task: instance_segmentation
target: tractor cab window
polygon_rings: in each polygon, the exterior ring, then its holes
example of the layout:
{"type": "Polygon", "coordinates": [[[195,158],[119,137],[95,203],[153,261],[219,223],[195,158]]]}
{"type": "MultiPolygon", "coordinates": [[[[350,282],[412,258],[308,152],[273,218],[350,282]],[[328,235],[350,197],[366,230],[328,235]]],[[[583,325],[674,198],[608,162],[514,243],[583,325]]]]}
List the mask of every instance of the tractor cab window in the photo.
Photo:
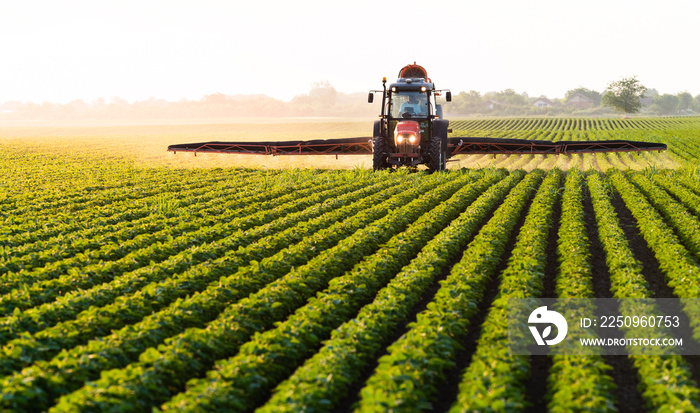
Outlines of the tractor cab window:
{"type": "Polygon", "coordinates": [[[400,118],[427,117],[429,114],[429,110],[427,94],[425,92],[413,91],[392,91],[390,114],[392,118],[400,118]]]}

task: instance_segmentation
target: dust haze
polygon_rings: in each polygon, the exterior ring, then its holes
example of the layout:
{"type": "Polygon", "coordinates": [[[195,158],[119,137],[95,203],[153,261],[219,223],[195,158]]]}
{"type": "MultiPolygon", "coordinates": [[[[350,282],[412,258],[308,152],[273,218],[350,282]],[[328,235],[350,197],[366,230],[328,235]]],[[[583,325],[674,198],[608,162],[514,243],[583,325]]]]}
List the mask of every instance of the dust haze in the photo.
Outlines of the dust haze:
{"type": "Polygon", "coordinates": [[[47,102],[40,103],[30,102],[8,102],[0,103],[0,120],[10,121],[33,120],[74,121],[91,120],[190,120],[262,117],[266,118],[287,117],[321,117],[370,118],[379,113],[378,104],[367,104],[367,94],[363,92],[350,94],[338,92],[329,82],[318,82],[313,85],[308,93],[299,95],[287,102],[264,95],[227,95],[220,93],[206,95],[198,100],[182,99],[178,101],[170,101],[154,98],[131,102],[119,97],[101,98],[88,102],[81,99],[77,99],[64,104],[47,102]]]}

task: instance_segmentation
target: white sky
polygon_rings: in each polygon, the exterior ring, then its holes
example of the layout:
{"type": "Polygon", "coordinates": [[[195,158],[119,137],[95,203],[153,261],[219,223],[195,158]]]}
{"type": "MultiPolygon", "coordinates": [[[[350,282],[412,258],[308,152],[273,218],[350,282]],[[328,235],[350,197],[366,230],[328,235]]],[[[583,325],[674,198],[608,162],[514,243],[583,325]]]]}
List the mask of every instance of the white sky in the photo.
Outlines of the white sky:
{"type": "Polygon", "coordinates": [[[698,43],[700,39],[700,1],[580,0],[382,1],[267,1],[263,0],[221,1],[200,0],[192,1],[32,1],[0,0],[0,101],[67,102],[74,99],[91,100],[119,96],[131,101],[153,97],[174,101],[184,98],[197,100],[210,93],[239,94],[265,94],[285,101],[308,92],[314,82],[328,81],[339,91],[348,93],[380,88],[382,75],[393,81],[403,65],[414,61],[424,66],[437,86],[457,92],[475,90],[482,93],[510,88],[534,96],[563,97],[566,91],[581,86],[602,92],[609,82],[636,75],[642,84],[663,93],[689,92],[694,96],[700,93],[698,43]]]}

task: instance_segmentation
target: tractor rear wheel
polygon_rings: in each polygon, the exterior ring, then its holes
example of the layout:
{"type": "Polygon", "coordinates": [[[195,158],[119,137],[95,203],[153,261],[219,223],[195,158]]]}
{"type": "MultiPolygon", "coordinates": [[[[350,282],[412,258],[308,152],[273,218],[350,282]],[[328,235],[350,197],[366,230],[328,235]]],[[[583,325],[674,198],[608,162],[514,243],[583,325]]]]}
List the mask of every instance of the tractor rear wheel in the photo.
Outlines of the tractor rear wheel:
{"type": "Polygon", "coordinates": [[[386,141],[382,135],[373,137],[373,168],[375,171],[385,169],[389,166],[386,153],[386,141]]]}

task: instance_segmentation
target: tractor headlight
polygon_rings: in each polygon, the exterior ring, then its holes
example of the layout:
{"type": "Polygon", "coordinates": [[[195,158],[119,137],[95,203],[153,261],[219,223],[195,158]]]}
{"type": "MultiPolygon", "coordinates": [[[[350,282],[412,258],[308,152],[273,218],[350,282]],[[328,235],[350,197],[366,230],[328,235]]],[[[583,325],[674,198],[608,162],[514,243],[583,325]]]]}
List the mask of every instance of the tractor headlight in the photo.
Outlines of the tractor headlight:
{"type": "Polygon", "coordinates": [[[409,144],[414,145],[418,143],[418,138],[415,134],[411,133],[412,134],[404,133],[398,133],[400,134],[396,134],[395,140],[396,144],[409,144]]]}

